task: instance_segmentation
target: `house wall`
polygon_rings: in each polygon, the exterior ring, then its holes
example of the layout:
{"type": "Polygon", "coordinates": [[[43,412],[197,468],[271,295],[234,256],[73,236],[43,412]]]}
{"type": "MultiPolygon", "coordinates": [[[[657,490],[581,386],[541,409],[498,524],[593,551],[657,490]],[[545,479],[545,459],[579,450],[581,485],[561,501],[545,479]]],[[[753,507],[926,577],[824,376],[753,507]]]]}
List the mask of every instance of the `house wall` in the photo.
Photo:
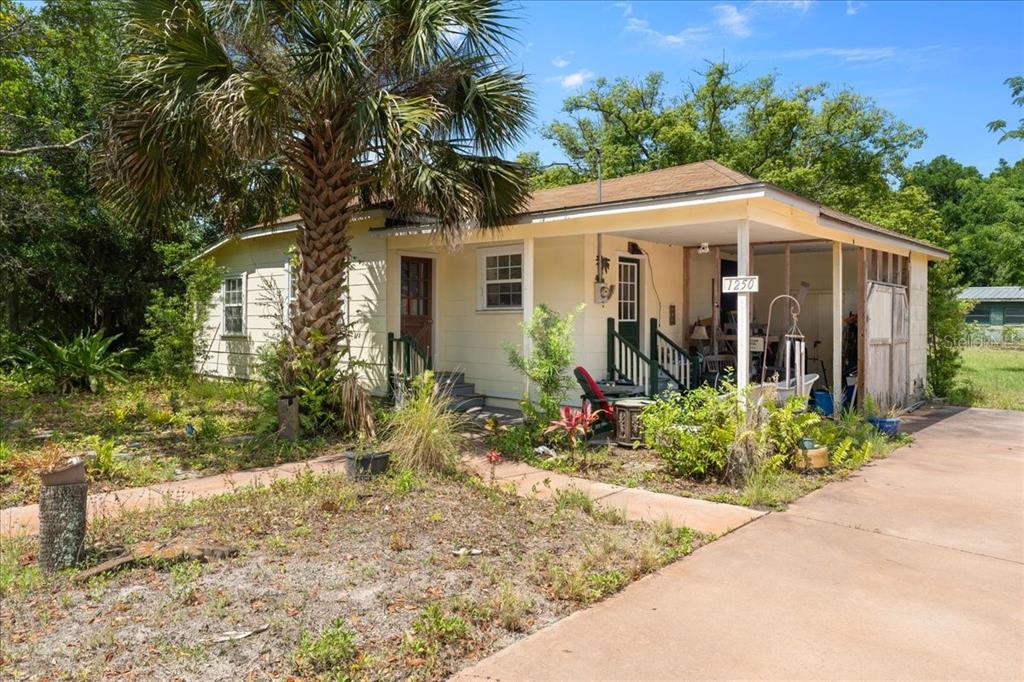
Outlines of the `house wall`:
{"type": "MultiPolygon", "coordinates": [[[[216,292],[210,303],[210,314],[201,337],[202,346],[209,349],[209,355],[199,363],[198,371],[209,375],[245,379],[253,377],[256,369],[256,357],[260,347],[279,338],[283,331],[283,302],[287,292],[289,252],[296,238],[293,231],[251,239],[241,239],[226,243],[211,254],[226,275],[243,274],[245,279],[246,322],[244,335],[234,337],[222,334],[222,292],[216,292]]],[[[352,257],[349,272],[346,314],[351,323],[350,349],[353,357],[361,361],[360,372],[373,393],[383,394],[385,390],[384,356],[386,343],[386,288],[384,284],[386,253],[386,240],[367,232],[374,222],[366,220],[352,223],[352,257]]]]}

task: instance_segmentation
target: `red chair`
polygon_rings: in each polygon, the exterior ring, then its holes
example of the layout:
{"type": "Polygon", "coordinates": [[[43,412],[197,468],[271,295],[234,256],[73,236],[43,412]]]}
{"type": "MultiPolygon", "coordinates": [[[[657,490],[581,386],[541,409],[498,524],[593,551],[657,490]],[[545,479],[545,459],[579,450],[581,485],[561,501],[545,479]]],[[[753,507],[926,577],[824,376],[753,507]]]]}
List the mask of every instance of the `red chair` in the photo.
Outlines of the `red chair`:
{"type": "Polygon", "coordinates": [[[607,432],[614,429],[614,409],[612,404],[604,394],[590,373],[583,366],[577,366],[574,370],[574,374],[583,392],[580,400],[585,400],[600,410],[600,415],[594,427],[595,433],[607,432]]]}

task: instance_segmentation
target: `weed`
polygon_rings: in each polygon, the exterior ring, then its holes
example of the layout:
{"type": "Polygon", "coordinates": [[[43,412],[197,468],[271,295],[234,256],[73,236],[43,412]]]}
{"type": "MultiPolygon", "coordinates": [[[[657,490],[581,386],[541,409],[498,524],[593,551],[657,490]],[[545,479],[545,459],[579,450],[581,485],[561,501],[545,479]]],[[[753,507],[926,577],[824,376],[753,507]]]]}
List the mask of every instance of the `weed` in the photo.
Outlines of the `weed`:
{"type": "Polygon", "coordinates": [[[197,583],[203,568],[201,563],[197,561],[188,561],[175,564],[170,568],[174,597],[181,602],[187,604],[193,603],[196,597],[197,583]]]}
{"type": "Polygon", "coordinates": [[[90,476],[99,479],[113,481],[120,481],[127,478],[127,466],[117,458],[116,442],[112,439],[101,439],[97,436],[92,436],[87,441],[88,445],[92,451],[92,456],[86,460],[86,467],[90,476]]]}
{"type": "Polygon", "coordinates": [[[625,585],[627,581],[626,577],[618,570],[609,570],[593,573],[587,576],[587,584],[595,594],[597,599],[599,599],[619,591],[625,585]]]}
{"type": "Polygon", "coordinates": [[[408,468],[400,470],[390,478],[390,491],[396,496],[402,496],[421,488],[421,482],[417,477],[415,471],[408,468]]]}
{"type": "Polygon", "coordinates": [[[468,625],[461,617],[453,615],[446,615],[440,604],[432,602],[426,605],[412,625],[413,636],[407,636],[406,641],[407,648],[419,654],[433,657],[444,647],[468,636],[468,625]]]}
{"type": "Polygon", "coordinates": [[[389,548],[393,551],[400,552],[412,548],[412,544],[408,540],[400,531],[396,530],[391,534],[389,542],[389,548]]]}
{"type": "Polygon", "coordinates": [[[511,632],[522,632],[525,627],[524,617],[532,610],[532,602],[520,596],[512,583],[506,580],[502,582],[498,590],[491,599],[490,607],[497,620],[503,628],[511,632]]]}
{"type": "Polygon", "coordinates": [[[574,487],[569,487],[555,491],[555,501],[557,511],[563,511],[569,509],[575,509],[585,514],[590,515],[594,513],[594,504],[592,499],[583,491],[574,487]]]}
{"type": "Polygon", "coordinates": [[[172,423],[175,418],[174,414],[169,410],[163,409],[154,408],[146,410],[146,421],[153,426],[158,427],[166,426],[172,423]]]}
{"type": "Polygon", "coordinates": [[[337,673],[348,666],[355,658],[357,653],[356,634],[342,618],[338,618],[318,635],[314,636],[307,632],[301,634],[298,647],[293,656],[293,662],[298,672],[305,675],[316,675],[326,673],[337,673]]]}
{"type": "Polygon", "coordinates": [[[25,553],[30,551],[30,545],[28,540],[24,538],[9,538],[0,543],[0,597],[6,597],[14,592],[25,594],[29,592],[41,582],[42,575],[38,567],[34,562],[28,563],[22,561],[22,557],[25,553]]]}

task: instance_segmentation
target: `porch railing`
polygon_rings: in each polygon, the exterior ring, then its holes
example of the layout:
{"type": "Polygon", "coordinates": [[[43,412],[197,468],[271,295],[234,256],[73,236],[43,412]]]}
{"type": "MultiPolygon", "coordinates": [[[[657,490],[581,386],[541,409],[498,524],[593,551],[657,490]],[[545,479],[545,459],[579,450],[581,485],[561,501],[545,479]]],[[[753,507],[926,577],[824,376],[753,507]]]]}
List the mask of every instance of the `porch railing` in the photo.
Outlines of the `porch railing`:
{"type": "Polygon", "coordinates": [[[652,358],[647,356],[615,329],[615,318],[607,318],[607,375],[610,380],[626,380],[638,386],[642,386],[648,395],[655,395],[658,391],[658,380],[659,370],[657,362],[652,358]]]}
{"type": "Polygon", "coordinates": [[[423,349],[408,335],[397,336],[389,331],[387,340],[388,397],[392,400],[405,388],[414,377],[427,370],[433,369],[430,355],[423,349]]]}
{"type": "Polygon", "coordinates": [[[700,375],[700,355],[691,355],[660,331],[657,318],[650,318],[650,325],[649,336],[650,350],[649,355],[654,359],[661,370],[684,391],[693,388],[696,380],[700,375]]]}

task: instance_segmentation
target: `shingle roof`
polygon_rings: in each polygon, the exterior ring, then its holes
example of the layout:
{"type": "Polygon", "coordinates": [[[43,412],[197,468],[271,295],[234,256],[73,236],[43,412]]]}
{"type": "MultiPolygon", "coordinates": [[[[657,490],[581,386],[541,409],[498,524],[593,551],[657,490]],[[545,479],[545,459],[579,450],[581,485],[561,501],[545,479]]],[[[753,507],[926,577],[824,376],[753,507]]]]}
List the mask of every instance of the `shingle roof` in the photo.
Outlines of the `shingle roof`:
{"type": "Polygon", "coordinates": [[[990,287],[969,287],[959,294],[958,298],[962,300],[995,301],[1024,301],[1024,287],[1018,286],[992,286],[990,287]]]}
{"type": "MultiPolygon", "coordinates": [[[[688,192],[726,188],[756,183],[756,179],[728,168],[714,161],[708,160],[603,181],[601,201],[605,203],[678,194],[688,192]]],[[[597,181],[568,186],[534,191],[524,213],[531,213],[597,204],[597,181]]]]}

